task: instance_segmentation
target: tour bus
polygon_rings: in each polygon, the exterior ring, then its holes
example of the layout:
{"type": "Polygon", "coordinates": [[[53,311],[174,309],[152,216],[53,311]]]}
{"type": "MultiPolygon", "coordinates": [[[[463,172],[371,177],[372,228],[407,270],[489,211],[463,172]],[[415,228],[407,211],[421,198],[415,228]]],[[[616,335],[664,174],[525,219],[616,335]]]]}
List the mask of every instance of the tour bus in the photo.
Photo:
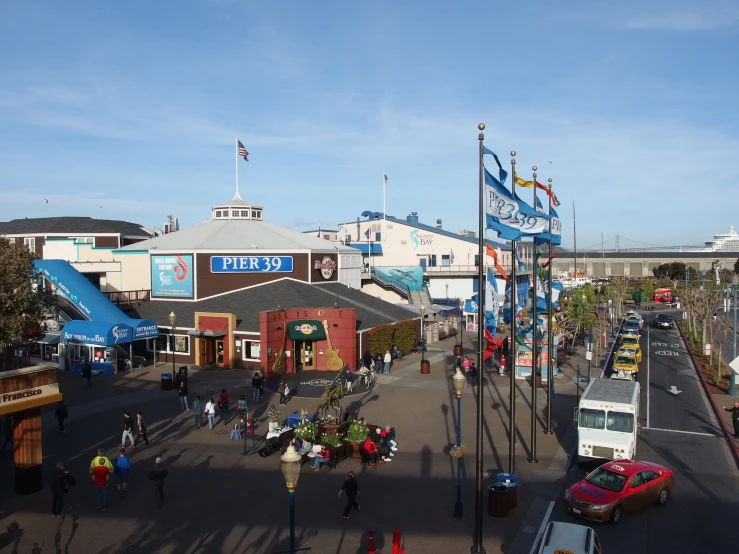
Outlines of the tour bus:
{"type": "Polygon", "coordinates": [[[584,391],[574,415],[574,424],[578,432],[577,458],[582,459],[605,459],[609,460],[634,459],[640,426],[639,421],[639,409],[640,387],[638,382],[629,380],[593,379],[584,391]]]}

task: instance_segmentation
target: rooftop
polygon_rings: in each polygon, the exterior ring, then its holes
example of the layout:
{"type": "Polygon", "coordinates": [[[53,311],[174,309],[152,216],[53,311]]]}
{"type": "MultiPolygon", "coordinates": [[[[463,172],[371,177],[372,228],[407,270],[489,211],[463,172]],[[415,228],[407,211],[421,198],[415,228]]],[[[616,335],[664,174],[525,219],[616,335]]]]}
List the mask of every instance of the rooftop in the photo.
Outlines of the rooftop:
{"type": "Polygon", "coordinates": [[[169,326],[169,313],[175,311],[178,321],[190,326],[196,311],[223,313],[235,313],[237,317],[237,331],[259,332],[259,312],[277,309],[277,298],[281,307],[290,309],[330,307],[334,306],[357,309],[357,330],[370,329],[379,325],[417,317],[412,311],[338,283],[310,284],[288,278],[284,278],[267,284],[195,302],[167,301],[154,300],[145,303],[128,313],[129,317],[150,319],[160,326],[169,326]]]}
{"type": "Polygon", "coordinates": [[[90,234],[119,234],[126,237],[149,237],[150,233],[144,230],[141,225],[125,221],[98,219],[87,217],[67,216],[65,217],[33,218],[16,219],[6,222],[0,222],[0,235],[33,234],[71,234],[75,235],[90,234]]]}

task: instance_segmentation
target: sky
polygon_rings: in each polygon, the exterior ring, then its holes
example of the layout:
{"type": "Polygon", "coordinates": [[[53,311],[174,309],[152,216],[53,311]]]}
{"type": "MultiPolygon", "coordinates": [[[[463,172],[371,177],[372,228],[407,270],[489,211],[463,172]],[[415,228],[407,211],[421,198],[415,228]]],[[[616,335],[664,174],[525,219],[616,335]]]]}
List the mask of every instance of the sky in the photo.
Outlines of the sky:
{"type": "MultiPolygon", "coordinates": [[[[732,0],[584,0],[495,2],[480,0],[441,2],[436,0],[302,1],[201,0],[108,2],[81,0],[70,3],[30,0],[0,2],[0,220],[74,215],[131,221],[162,228],[168,214],[179,218],[182,228],[210,218],[210,205],[233,198],[236,172],[235,139],[237,135],[250,153],[249,162],[238,161],[240,196],[265,208],[265,220],[299,230],[334,227],[367,211],[383,211],[382,174],[387,173],[387,214],[401,218],[416,210],[421,222],[433,225],[439,218],[447,230],[476,229],[478,207],[478,122],[486,123],[485,142],[507,166],[515,149],[518,175],[530,179],[535,164],[540,182],[552,177],[563,228],[563,246],[572,246],[573,202],[576,210],[578,248],[601,248],[613,248],[618,234],[621,248],[699,244],[739,223],[739,94],[739,3],[732,0]]],[[[529,189],[519,194],[531,203],[529,189]]]]}

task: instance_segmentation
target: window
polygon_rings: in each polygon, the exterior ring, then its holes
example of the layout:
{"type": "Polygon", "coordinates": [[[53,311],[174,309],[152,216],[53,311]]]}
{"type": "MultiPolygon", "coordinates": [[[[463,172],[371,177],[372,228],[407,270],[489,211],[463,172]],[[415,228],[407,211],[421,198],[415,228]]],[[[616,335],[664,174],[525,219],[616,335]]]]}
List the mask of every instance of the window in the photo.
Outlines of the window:
{"type": "MultiPolygon", "coordinates": [[[[172,351],[172,344],[171,335],[161,335],[156,339],[147,339],[147,351],[153,351],[155,346],[157,351],[171,353],[172,351]]],[[[174,335],[175,347],[175,353],[182,354],[190,354],[190,337],[187,335],[174,335]]]]}
{"type": "Polygon", "coordinates": [[[232,210],[231,215],[232,217],[237,218],[239,217],[239,210],[232,210]]]}
{"type": "Polygon", "coordinates": [[[80,237],[75,239],[75,242],[79,244],[94,244],[94,238],[92,237],[80,237]]]}
{"type": "Polygon", "coordinates": [[[254,361],[258,361],[260,357],[260,343],[247,340],[242,340],[242,359],[246,361],[252,360],[254,361]]]}
{"type": "Polygon", "coordinates": [[[442,264],[441,262],[442,267],[449,267],[450,265],[450,255],[442,255],[442,264]]]}
{"type": "Polygon", "coordinates": [[[579,426],[581,427],[593,429],[605,429],[605,410],[598,410],[583,408],[581,408],[579,412],[579,426]]]}
{"type": "Polygon", "coordinates": [[[351,243],[352,239],[352,238],[351,234],[347,234],[346,237],[346,241],[347,243],[351,243]]]}
{"type": "Polygon", "coordinates": [[[632,433],[634,429],[634,415],[630,413],[627,413],[608,411],[607,426],[608,430],[617,432],[632,433]]]}
{"type": "Polygon", "coordinates": [[[585,480],[586,482],[599,488],[614,492],[620,492],[623,488],[627,478],[626,476],[603,468],[604,467],[599,467],[588,475],[585,480]]]}
{"type": "Polygon", "coordinates": [[[36,252],[35,243],[35,238],[24,238],[24,246],[29,249],[30,252],[34,253],[36,252]]]}
{"type": "Polygon", "coordinates": [[[252,210],[251,215],[252,218],[255,219],[261,219],[262,215],[262,214],[261,210],[252,210]]]}
{"type": "Polygon", "coordinates": [[[323,235],[323,239],[326,240],[330,240],[330,235],[323,235]]]}
{"type": "Polygon", "coordinates": [[[479,266],[479,254],[476,254],[474,257],[474,264],[475,266],[479,266]]]}
{"type": "Polygon", "coordinates": [[[380,232],[376,232],[375,235],[375,242],[380,242],[382,239],[381,233],[380,232]]]}
{"type": "Polygon", "coordinates": [[[249,218],[249,211],[247,210],[241,210],[240,213],[240,217],[243,218],[249,218]]]}
{"type": "Polygon", "coordinates": [[[222,216],[222,212],[220,210],[216,210],[215,215],[216,218],[221,218],[222,216]]]}
{"type": "Polygon", "coordinates": [[[436,259],[436,255],[432,254],[431,256],[430,254],[430,261],[429,263],[430,267],[436,267],[437,261],[436,259]]]}
{"type": "Polygon", "coordinates": [[[644,483],[647,483],[659,477],[656,473],[650,470],[646,470],[642,472],[641,471],[642,478],[644,483]]]}

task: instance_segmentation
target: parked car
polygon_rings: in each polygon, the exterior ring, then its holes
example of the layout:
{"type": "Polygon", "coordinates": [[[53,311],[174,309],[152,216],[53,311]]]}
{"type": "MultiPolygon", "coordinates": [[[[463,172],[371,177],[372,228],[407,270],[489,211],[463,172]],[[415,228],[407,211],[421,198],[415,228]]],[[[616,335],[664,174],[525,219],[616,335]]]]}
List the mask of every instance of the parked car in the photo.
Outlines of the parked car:
{"type": "Polygon", "coordinates": [[[600,541],[594,530],[590,527],[564,522],[550,521],[547,525],[536,546],[535,554],[555,554],[559,553],[582,554],[602,554],[602,549],[600,541]]]}
{"type": "Polygon", "coordinates": [[[674,473],[666,467],[649,462],[625,460],[605,463],[592,472],[586,475],[585,479],[569,487],[564,494],[564,503],[567,510],[572,514],[589,521],[619,523],[623,516],[634,512],[651,504],[665,504],[675,489],[674,473]]]}
{"type": "Polygon", "coordinates": [[[653,319],[654,327],[659,328],[674,328],[674,320],[672,317],[665,314],[659,314],[653,319]]]}

